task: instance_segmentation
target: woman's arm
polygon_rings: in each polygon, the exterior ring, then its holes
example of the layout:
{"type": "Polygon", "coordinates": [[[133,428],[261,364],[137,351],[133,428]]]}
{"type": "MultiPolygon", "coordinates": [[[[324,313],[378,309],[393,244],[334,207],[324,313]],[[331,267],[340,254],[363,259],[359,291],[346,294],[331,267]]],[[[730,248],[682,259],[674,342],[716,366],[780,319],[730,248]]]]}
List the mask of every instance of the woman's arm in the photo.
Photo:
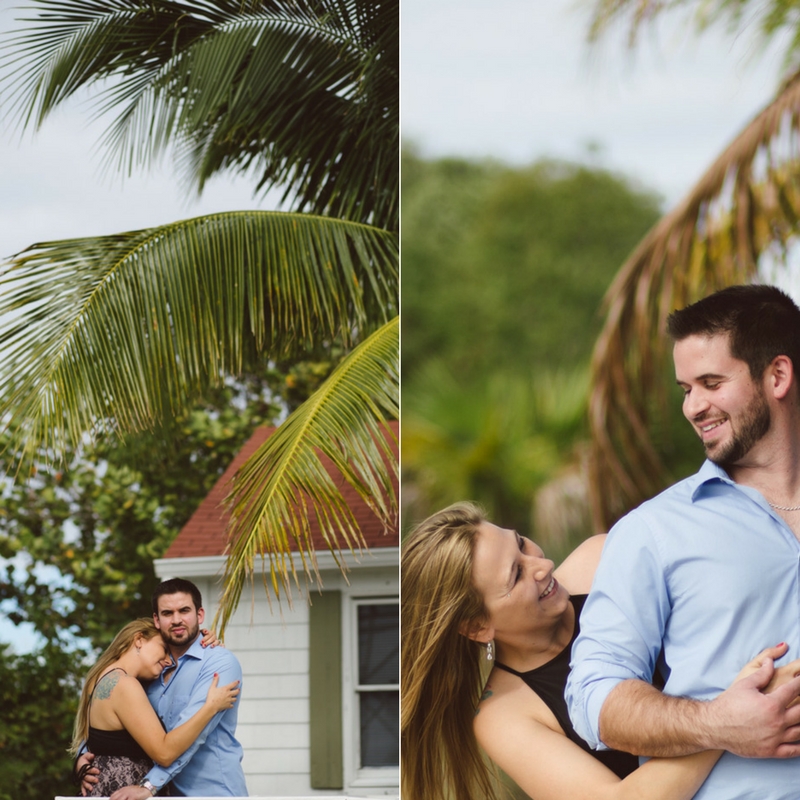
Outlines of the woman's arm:
{"type": "Polygon", "coordinates": [[[143,688],[137,679],[122,678],[109,698],[113,703],[112,707],[123,727],[128,731],[147,754],[160,766],[168,766],[191,745],[215,714],[233,706],[239,693],[237,680],[223,687],[217,687],[219,677],[215,674],[204,705],[188,720],[171,731],[165,732],[143,688]]]}
{"type": "MultiPolygon", "coordinates": [[[[538,800],[563,800],[566,796],[573,800],[690,800],[703,783],[723,751],[708,751],[678,758],[656,758],[648,761],[625,778],[621,779],[560,732],[549,727],[542,721],[540,699],[521,684],[519,690],[508,692],[481,703],[475,719],[474,730],[479,743],[493,761],[512,777],[525,792],[538,800]]],[[[786,645],[765,649],[743,668],[737,677],[737,681],[753,672],[768,658],[778,658],[786,652],[786,645]]],[[[787,666],[786,673],[793,674],[799,667],[794,663],[787,666]]]]}
{"type": "Polygon", "coordinates": [[[585,594],[589,592],[607,535],[602,533],[590,537],[581,543],[559,566],[554,573],[556,578],[572,595],[585,594]]]}
{"type": "Polygon", "coordinates": [[[599,761],[560,733],[530,718],[508,720],[490,733],[484,731],[479,737],[479,742],[491,759],[507,773],[531,797],[541,800],[683,800],[690,800],[702,784],[721,755],[721,751],[701,753],[677,759],[652,759],[622,780],[599,761]]]}

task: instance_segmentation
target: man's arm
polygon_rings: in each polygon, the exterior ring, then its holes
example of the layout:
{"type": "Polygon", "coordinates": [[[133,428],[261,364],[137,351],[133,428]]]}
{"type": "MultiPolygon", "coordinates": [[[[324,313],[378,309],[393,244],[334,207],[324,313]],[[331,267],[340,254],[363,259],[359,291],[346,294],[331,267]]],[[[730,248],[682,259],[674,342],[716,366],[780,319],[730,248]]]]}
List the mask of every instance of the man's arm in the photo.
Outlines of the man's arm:
{"type": "Polygon", "coordinates": [[[581,616],[581,632],[572,650],[572,669],[565,692],[575,730],[593,747],[600,749],[610,747],[646,756],[679,756],[707,749],[724,749],[745,757],[788,757],[800,755],[800,716],[795,708],[785,708],[798,695],[800,681],[794,679],[769,696],[761,692],[771,678],[773,669],[771,661],[751,676],[736,683],[712,700],[702,701],[665,695],[650,685],[672,609],[659,550],[644,518],[634,511],[617,524],[607,540],[591,592],[581,616]]]}
{"type": "Polygon", "coordinates": [[[784,758],[800,756],[800,706],[785,707],[800,694],[800,677],[795,678],[768,695],[760,691],[769,683],[774,670],[771,661],[766,661],[758,671],[734,684],[713,701],[707,702],[665,695],[651,685],[637,680],[627,680],[620,683],[610,692],[600,712],[600,738],[610,747],[639,755],[658,756],[681,756],[708,749],[724,749],[743,757],[784,758]]]}

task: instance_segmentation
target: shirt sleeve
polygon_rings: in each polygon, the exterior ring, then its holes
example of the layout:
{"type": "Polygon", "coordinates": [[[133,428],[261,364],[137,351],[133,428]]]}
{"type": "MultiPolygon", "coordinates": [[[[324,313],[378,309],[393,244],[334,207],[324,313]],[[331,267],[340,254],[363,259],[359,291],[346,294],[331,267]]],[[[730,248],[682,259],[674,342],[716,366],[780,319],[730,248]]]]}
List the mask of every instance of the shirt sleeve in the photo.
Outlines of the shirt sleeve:
{"type": "MultiPolygon", "coordinates": [[[[203,706],[215,672],[219,674],[218,686],[223,686],[237,680],[242,682],[242,671],[238,660],[233,657],[223,659],[205,658],[186,708],[182,711],[174,727],[177,727],[191,717],[203,706]]],[[[198,748],[205,742],[209,735],[220,723],[226,711],[222,711],[215,714],[211,721],[206,725],[192,745],[168,767],[155,766],[144,776],[160,789],[185,768],[198,748]]],[[[228,651],[221,650],[222,655],[229,655],[228,651]]]]}
{"type": "Polygon", "coordinates": [[[651,682],[656,668],[670,607],[664,572],[656,541],[640,512],[635,511],[623,518],[612,530],[605,545],[592,588],[580,617],[580,633],[573,647],[570,673],[565,693],[571,719],[576,731],[593,749],[609,749],[599,738],[599,719],[601,708],[612,689],[625,679],[638,679],[651,682]]]}

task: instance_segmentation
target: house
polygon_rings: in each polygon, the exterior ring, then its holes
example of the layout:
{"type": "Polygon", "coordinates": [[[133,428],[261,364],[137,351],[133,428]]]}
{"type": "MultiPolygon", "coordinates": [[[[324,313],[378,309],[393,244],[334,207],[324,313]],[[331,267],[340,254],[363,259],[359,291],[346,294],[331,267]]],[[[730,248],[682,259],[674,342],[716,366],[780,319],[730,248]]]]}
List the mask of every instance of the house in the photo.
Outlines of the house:
{"type": "MultiPolygon", "coordinates": [[[[258,574],[252,594],[246,589],[225,633],[225,643],[240,659],[244,677],[237,735],[245,750],[243,764],[250,796],[314,796],[318,795],[399,796],[399,533],[397,528],[388,532],[339,474],[339,484],[365,535],[370,550],[354,558],[348,551],[343,557],[349,568],[346,582],[323,541],[318,526],[312,529],[323,584],[321,595],[314,586],[310,593],[311,605],[295,591],[293,605],[270,603],[258,574]]],[[[155,567],[158,578],[182,577],[196,582],[202,594],[207,623],[216,613],[224,564],[226,516],[222,504],[236,470],[275,429],[266,427],[257,429],[155,567]]],[[[390,423],[396,440],[399,425],[390,423]]]]}

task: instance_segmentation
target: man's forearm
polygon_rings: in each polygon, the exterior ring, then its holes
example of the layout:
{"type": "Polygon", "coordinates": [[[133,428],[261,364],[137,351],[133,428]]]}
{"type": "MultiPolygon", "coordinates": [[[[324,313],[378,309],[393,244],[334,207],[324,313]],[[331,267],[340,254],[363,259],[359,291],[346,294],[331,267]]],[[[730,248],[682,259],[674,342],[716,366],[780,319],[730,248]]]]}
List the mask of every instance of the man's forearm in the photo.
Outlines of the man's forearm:
{"type": "Polygon", "coordinates": [[[773,674],[772,662],[768,661],[754,673],[737,681],[712,701],[701,701],[666,695],[648,684],[637,680],[627,680],[620,683],[610,692],[601,709],[599,723],[601,740],[609,747],[645,756],[679,756],[709,749],[722,749],[743,757],[768,758],[797,757],[800,750],[800,706],[790,704],[800,693],[800,677],[796,677],[770,694],[762,693],[773,674]]]}
{"type": "Polygon", "coordinates": [[[707,725],[707,703],[663,694],[651,685],[640,680],[626,680],[617,685],[611,692],[603,705],[600,715],[600,738],[608,747],[638,755],[656,757],[670,757],[687,755],[709,749],[707,725]]]}

